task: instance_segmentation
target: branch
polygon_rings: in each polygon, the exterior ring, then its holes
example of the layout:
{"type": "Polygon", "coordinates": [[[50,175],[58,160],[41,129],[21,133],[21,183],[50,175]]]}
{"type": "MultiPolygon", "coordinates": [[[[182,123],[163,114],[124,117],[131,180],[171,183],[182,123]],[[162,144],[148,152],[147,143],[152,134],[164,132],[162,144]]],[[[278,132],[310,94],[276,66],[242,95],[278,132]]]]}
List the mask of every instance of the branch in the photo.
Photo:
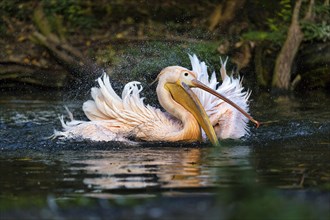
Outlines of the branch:
{"type": "Polygon", "coordinates": [[[308,8],[304,17],[303,20],[307,21],[308,20],[313,20],[314,15],[313,10],[314,4],[315,4],[314,0],[310,0],[309,3],[308,8]]]}
{"type": "Polygon", "coordinates": [[[215,8],[209,20],[209,30],[212,31],[220,24],[222,25],[226,25],[232,21],[235,17],[237,12],[244,6],[245,2],[245,0],[226,0],[222,3],[218,4],[215,8]]]}
{"type": "Polygon", "coordinates": [[[273,88],[276,88],[282,90],[288,90],[290,85],[292,65],[294,59],[304,36],[299,25],[299,14],[301,7],[302,0],[297,0],[294,8],[291,23],[288,30],[287,37],[276,60],[275,65],[273,78],[272,83],[273,88]]]}
{"type": "Polygon", "coordinates": [[[294,22],[298,23],[299,21],[299,15],[301,6],[302,0],[297,0],[295,5],[294,8],[292,18],[292,23],[294,22]]]}
{"type": "Polygon", "coordinates": [[[71,73],[74,77],[79,79],[83,82],[88,82],[94,79],[103,73],[102,68],[100,67],[82,54],[79,51],[68,44],[64,44],[58,43],[51,38],[48,38],[38,32],[33,32],[32,39],[36,42],[48,49],[49,53],[54,57],[56,61],[71,73]]]}
{"type": "Polygon", "coordinates": [[[0,81],[4,82],[9,81],[28,83],[44,87],[48,87],[59,88],[64,87],[67,81],[68,75],[65,71],[57,69],[50,69],[42,68],[37,66],[31,65],[15,62],[0,62],[0,81]]]}

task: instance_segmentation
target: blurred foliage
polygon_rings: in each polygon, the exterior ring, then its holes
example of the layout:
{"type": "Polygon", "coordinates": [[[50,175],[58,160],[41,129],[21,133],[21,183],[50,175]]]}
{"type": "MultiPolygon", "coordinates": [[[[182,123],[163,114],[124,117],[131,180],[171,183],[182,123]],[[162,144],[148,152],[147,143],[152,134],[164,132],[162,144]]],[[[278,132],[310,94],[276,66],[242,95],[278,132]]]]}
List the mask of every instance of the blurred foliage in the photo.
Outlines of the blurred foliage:
{"type": "MultiPolygon", "coordinates": [[[[243,41],[252,41],[249,53],[252,62],[255,55],[255,48],[262,47],[259,57],[263,58],[259,63],[268,65],[263,76],[267,79],[267,72],[271,73],[272,63],[284,42],[291,19],[294,1],[288,0],[269,1],[265,0],[246,0],[245,6],[228,26],[220,24],[213,32],[208,30],[210,16],[217,6],[225,3],[225,1],[207,0],[192,1],[188,0],[177,1],[167,0],[154,1],[144,0],[137,1],[123,0],[110,1],[106,0],[37,0],[2,0],[0,4],[0,33],[5,39],[0,39],[4,45],[13,42],[1,56],[7,58],[10,54],[17,61],[23,61],[27,57],[33,57],[39,61],[40,51],[29,42],[29,37],[36,27],[32,15],[41,7],[52,33],[58,35],[79,50],[93,58],[99,64],[121,70],[121,66],[129,66],[132,77],[138,76],[138,72],[148,71],[147,80],[152,79],[158,70],[166,65],[180,64],[190,66],[186,53],[197,53],[201,59],[213,64],[219,63],[219,54],[228,54],[233,58],[245,55],[237,45],[243,41]],[[118,50],[118,44],[130,44],[135,42],[138,50],[142,50],[151,56],[144,55],[142,60],[131,56],[142,56],[133,52],[134,48],[128,48],[128,62],[124,56],[116,57],[123,52],[118,50]],[[216,44],[229,41],[223,53],[220,51],[216,44]],[[159,62],[152,56],[162,56],[169,58],[163,62],[159,62]],[[17,42],[26,44],[18,49],[14,47],[17,42]],[[22,54],[29,50],[29,55],[22,54]],[[161,42],[156,46],[155,40],[161,42]],[[146,49],[147,45],[154,49],[146,49]],[[118,63],[118,67],[113,66],[118,63]]],[[[323,1],[316,1],[314,9],[315,15],[314,20],[300,23],[305,36],[305,42],[310,43],[317,41],[327,42],[330,38],[330,14],[329,5],[323,5],[323,1]]],[[[247,67],[252,74],[257,68],[249,61],[247,67]]],[[[303,1],[302,16],[308,5],[308,1],[303,1]]],[[[212,70],[218,70],[219,66],[210,66],[212,70]]],[[[48,56],[44,55],[44,61],[49,62],[48,56]]],[[[252,76],[253,80],[259,77],[252,76]]],[[[230,70],[234,67],[229,65],[230,70]]]]}
{"type": "Polygon", "coordinates": [[[73,0],[65,0],[61,1],[53,0],[42,0],[41,3],[43,6],[45,13],[49,16],[56,14],[63,16],[63,20],[68,23],[67,24],[70,28],[70,26],[82,29],[82,30],[91,28],[97,24],[97,20],[94,14],[92,9],[93,1],[73,0]]]}
{"type": "Polygon", "coordinates": [[[0,1],[0,11],[1,17],[3,20],[3,16],[11,17],[12,16],[19,20],[28,20],[32,10],[33,10],[33,3],[31,0],[30,3],[23,2],[19,0],[2,0],[4,1],[0,1]],[[32,5],[32,9],[31,7],[32,5]]]}
{"type": "Polygon", "coordinates": [[[281,44],[284,40],[285,35],[283,33],[279,32],[275,32],[259,31],[250,31],[243,34],[242,37],[244,40],[259,41],[270,41],[278,44],[281,45],[281,44]]]}
{"type": "Polygon", "coordinates": [[[202,41],[198,43],[194,42],[188,43],[167,43],[155,41],[156,42],[145,42],[139,45],[135,45],[125,49],[125,54],[116,61],[121,64],[116,66],[112,73],[113,76],[124,82],[128,81],[126,73],[129,69],[131,80],[139,78],[138,79],[143,82],[152,82],[156,77],[160,70],[166,66],[179,65],[190,67],[190,63],[188,54],[198,54],[199,58],[208,62],[210,70],[217,70],[219,73],[220,65],[219,56],[217,50],[218,42],[202,41]],[[211,64],[218,64],[218,66],[212,66],[211,64]]]}
{"type": "Polygon", "coordinates": [[[116,50],[111,45],[107,45],[107,46],[100,48],[97,50],[94,56],[96,57],[96,62],[98,63],[102,63],[109,66],[117,61],[116,56],[116,50]]]}
{"type": "Polygon", "coordinates": [[[279,3],[278,8],[279,6],[279,11],[275,13],[274,17],[269,17],[265,19],[266,29],[267,30],[251,30],[247,32],[242,34],[242,38],[245,40],[260,41],[270,41],[275,44],[280,45],[284,42],[292,14],[292,10],[291,1],[289,0],[281,0],[279,3]]]}
{"type": "Polygon", "coordinates": [[[316,4],[314,8],[315,17],[315,21],[305,21],[301,22],[301,27],[304,33],[304,37],[305,41],[324,41],[322,42],[330,41],[330,5],[324,5],[319,3],[321,2],[316,2],[316,4]]]}
{"type": "Polygon", "coordinates": [[[4,1],[0,1],[0,34],[3,35],[7,35],[6,19],[10,17],[16,17],[14,18],[20,20],[24,21],[29,20],[29,15],[32,13],[31,4],[22,4],[20,0],[11,0],[13,1],[7,0],[2,0],[4,1]]]}
{"type": "MultiPolygon", "coordinates": [[[[246,40],[259,41],[269,41],[277,45],[282,45],[286,37],[286,34],[291,21],[292,13],[292,2],[289,0],[281,0],[278,5],[278,11],[271,17],[265,18],[266,30],[251,30],[242,34],[242,38],[246,40]]],[[[324,42],[330,40],[330,5],[325,5],[319,1],[315,1],[315,7],[313,7],[314,19],[313,21],[301,21],[301,27],[304,34],[304,41],[322,41],[324,42]]],[[[305,11],[308,4],[303,4],[305,11]]]]}
{"type": "Polygon", "coordinates": [[[325,42],[330,40],[330,24],[327,24],[326,21],[322,21],[320,24],[312,22],[304,22],[303,21],[302,26],[304,33],[304,39],[307,41],[311,41],[315,40],[317,41],[321,41],[325,42]]]}
{"type": "MultiPolygon", "coordinates": [[[[271,86],[270,83],[274,70],[276,55],[281,49],[284,42],[287,36],[288,29],[291,23],[293,8],[295,1],[286,0],[274,1],[273,5],[263,0],[257,0],[255,4],[258,3],[264,7],[268,13],[264,12],[264,18],[257,17],[253,24],[260,22],[259,25],[251,25],[247,31],[241,35],[243,41],[245,40],[255,42],[256,46],[254,64],[256,65],[255,70],[259,86],[262,86],[266,89],[271,86]]],[[[328,60],[320,62],[316,62],[307,65],[306,62],[315,61],[314,57],[328,57],[327,51],[320,48],[326,47],[330,39],[330,6],[324,1],[315,1],[315,4],[312,8],[312,15],[308,20],[305,16],[309,6],[309,1],[303,1],[300,12],[300,28],[304,35],[303,41],[305,45],[311,44],[324,43],[324,45],[320,45],[319,50],[314,52],[308,56],[304,56],[304,60],[299,58],[301,53],[304,53],[304,45],[300,45],[300,49],[297,55],[299,62],[297,61],[293,64],[292,77],[299,75],[303,78],[298,84],[308,86],[309,89],[326,88],[329,84],[329,79],[328,75],[329,69],[328,60]]]]}
{"type": "MultiPolygon", "coordinates": [[[[215,1],[209,0],[207,4],[202,4],[198,1],[192,4],[187,1],[183,1],[179,4],[171,1],[158,1],[152,4],[145,0],[138,2],[139,3],[125,0],[110,2],[104,0],[100,0],[96,2],[91,0],[50,0],[32,1],[6,0],[0,2],[0,29],[1,33],[5,33],[5,28],[3,19],[11,17],[23,21],[31,20],[30,16],[37,5],[42,5],[46,16],[56,24],[56,15],[60,16],[64,23],[64,26],[71,32],[79,31],[90,32],[94,29],[109,27],[112,22],[119,22],[125,24],[148,23],[150,20],[166,22],[166,28],[170,31],[177,31],[178,34],[193,31],[194,36],[202,36],[206,34],[207,24],[202,20],[208,18],[205,12],[210,12],[215,5],[215,1]],[[201,28],[192,28],[197,26],[201,28]]],[[[247,2],[250,6],[248,10],[258,10],[259,6],[263,11],[255,22],[253,18],[257,15],[248,15],[248,19],[250,20],[249,31],[242,34],[242,38],[248,40],[262,41],[266,40],[280,45],[285,39],[288,26],[290,23],[292,12],[292,1],[288,0],[281,0],[277,2],[271,2],[264,0],[256,0],[247,2]],[[253,24],[259,26],[253,28],[253,24]],[[261,24],[255,24],[256,21],[261,24]]],[[[316,17],[315,22],[304,22],[302,25],[307,40],[321,40],[325,41],[329,39],[329,6],[325,6],[320,2],[316,2],[315,11],[316,17]]]]}

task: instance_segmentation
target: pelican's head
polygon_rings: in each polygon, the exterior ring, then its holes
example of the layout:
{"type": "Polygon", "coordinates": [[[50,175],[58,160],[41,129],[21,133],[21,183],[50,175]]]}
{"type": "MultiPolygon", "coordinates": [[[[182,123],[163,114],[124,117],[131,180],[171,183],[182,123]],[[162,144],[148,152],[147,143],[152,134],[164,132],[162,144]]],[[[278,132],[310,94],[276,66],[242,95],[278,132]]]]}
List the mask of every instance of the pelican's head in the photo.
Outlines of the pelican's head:
{"type": "Polygon", "coordinates": [[[170,113],[179,119],[182,112],[172,104],[172,100],[181,105],[185,109],[191,113],[198,123],[203,129],[214,146],[219,144],[217,137],[208,117],[202,105],[197,97],[190,88],[194,85],[192,85],[193,80],[196,80],[196,75],[194,72],[190,71],[185,68],[178,66],[171,66],[167,67],[160,72],[155,81],[158,81],[157,89],[157,93],[160,104],[170,113]]]}
{"type": "Polygon", "coordinates": [[[180,66],[170,66],[165,68],[159,73],[159,74],[156,79],[156,82],[158,79],[159,83],[159,84],[172,83],[179,85],[183,82],[190,87],[194,87],[194,85],[192,83],[193,80],[197,80],[197,76],[196,73],[185,68],[180,66]]]}
{"type": "Polygon", "coordinates": [[[220,94],[197,80],[197,74],[185,68],[178,66],[171,66],[165,68],[160,72],[155,81],[159,80],[158,81],[157,91],[159,90],[166,89],[170,93],[172,97],[176,102],[180,104],[192,114],[193,114],[196,119],[200,125],[204,130],[210,140],[214,145],[218,145],[218,141],[216,135],[207,115],[202,105],[197,97],[190,88],[199,88],[214,95],[219,98],[231,105],[238,110],[259,127],[259,123],[255,120],[247,113],[242,109],[230,100],[220,94]]]}

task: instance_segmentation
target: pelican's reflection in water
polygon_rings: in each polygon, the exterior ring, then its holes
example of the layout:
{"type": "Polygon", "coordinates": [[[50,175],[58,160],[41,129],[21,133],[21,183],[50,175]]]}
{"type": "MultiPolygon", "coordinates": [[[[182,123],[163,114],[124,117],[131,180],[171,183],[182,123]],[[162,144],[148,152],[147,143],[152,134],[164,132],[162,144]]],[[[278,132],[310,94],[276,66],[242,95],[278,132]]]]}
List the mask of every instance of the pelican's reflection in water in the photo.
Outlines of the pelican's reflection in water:
{"type": "Polygon", "coordinates": [[[96,190],[107,190],[125,188],[135,189],[155,187],[160,188],[197,188],[214,186],[218,182],[219,178],[226,178],[224,173],[219,175],[219,168],[228,167],[232,166],[240,169],[248,164],[247,155],[249,152],[248,147],[222,148],[221,152],[217,149],[214,155],[215,148],[178,148],[167,147],[163,148],[125,148],[117,150],[103,151],[91,151],[88,158],[80,159],[74,162],[77,166],[72,165],[71,169],[83,171],[87,174],[83,181],[90,188],[96,190]]]}
{"type": "Polygon", "coordinates": [[[85,178],[83,182],[93,188],[106,189],[129,188],[166,187],[199,187],[203,185],[204,180],[201,179],[200,174],[200,149],[177,149],[173,148],[155,149],[144,149],[137,150],[139,149],[123,149],[116,151],[94,151],[92,158],[98,158],[96,159],[89,159],[78,162],[88,165],[84,168],[87,174],[91,174],[90,178],[85,178]]]}

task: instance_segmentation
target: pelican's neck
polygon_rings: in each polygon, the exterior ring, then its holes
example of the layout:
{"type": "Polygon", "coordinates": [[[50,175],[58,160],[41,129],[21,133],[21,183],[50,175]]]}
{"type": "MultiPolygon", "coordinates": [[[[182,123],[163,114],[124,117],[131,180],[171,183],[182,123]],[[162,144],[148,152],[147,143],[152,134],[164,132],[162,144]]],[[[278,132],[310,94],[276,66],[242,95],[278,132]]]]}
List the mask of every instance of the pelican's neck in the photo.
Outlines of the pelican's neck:
{"type": "Polygon", "coordinates": [[[201,130],[199,125],[197,121],[194,116],[181,105],[175,101],[169,91],[165,89],[165,85],[163,83],[159,83],[156,90],[157,92],[158,99],[162,107],[169,113],[173,116],[181,121],[183,126],[181,130],[166,135],[168,139],[167,141],[195,141],[201,139],[201,130]]]}

